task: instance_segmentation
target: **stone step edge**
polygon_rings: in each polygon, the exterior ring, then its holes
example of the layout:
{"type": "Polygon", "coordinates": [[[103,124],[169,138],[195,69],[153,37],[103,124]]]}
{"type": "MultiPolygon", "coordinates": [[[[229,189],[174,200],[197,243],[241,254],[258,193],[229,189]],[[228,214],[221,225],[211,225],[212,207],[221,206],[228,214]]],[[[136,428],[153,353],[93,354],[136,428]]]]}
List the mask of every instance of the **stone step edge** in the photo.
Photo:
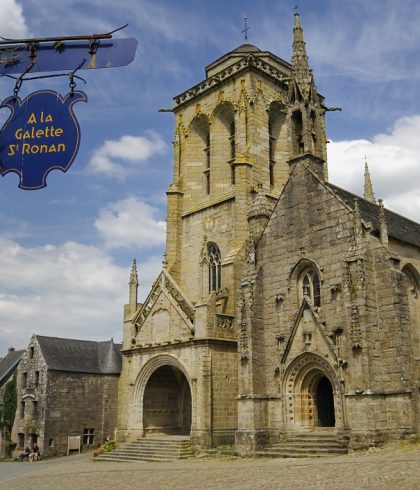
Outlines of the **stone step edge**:
{"type": "Polygon", "coordinates": [[[345,449],[323,448],[325,449],[313,448],[299,448],[293,447],[287,446],[289,447],[284,447],[272,449],[265,450],[264,452],[271,453],[287,452],[296,453],[306,453],[313,454],[311,453],[340,454],[348,454],[348,451],[345,449]]]}
{"type": "Polygon", "coordinates": [[[256,455],[257,457],[278,458],[310,458],[327,457],[340,456],[337,454],[310,454],[304,453],[300,454],[280,453],[275,453],[257,452],[256,455]]]}
{"type": "Polygon", "coordinates": [[[96,456],[92,459],[97,460],[103,459],[106,460],[111,460],[114,458],[118,458],[122,459],[124,458],[136,460],[158,460],[175,461],[181,459],[186,459],[194,456],[194,452],[175,455],[164,454],[146,453],[123,453],[111,452],[96,456]]]}
{"type": "MultiPolygon", "coordinates": [[[[123,451],[119,451],[117,452],[113,452],[112,454],[117,456],[121,455],[134,456],[138,455],[139,456],[152,456],[157,455],[157,453],[143,451],[129,452],[123,451]]],[[[165,457],[178,458],[184,456],[191,456],[194,454],[191,450],[191,452],[175,453],[177,454],[162,452],[158,454],[165,457]]]]}
{"type": "Polygon", "coordinates": [[[266,448],[267,450],[274,449],[280,449],[284,447],[291,447],[306,448],[310,449],[314,448],[325,449],[331,448],[332,449],[339,449],[339,450],[343,449],[347,450],[349,446],[345,445],[336,444],[332,445],[323,445],[314,443],[309,444],[305,444],[294,442],[286,442],[288,443],[274,444],[266,448]]]}

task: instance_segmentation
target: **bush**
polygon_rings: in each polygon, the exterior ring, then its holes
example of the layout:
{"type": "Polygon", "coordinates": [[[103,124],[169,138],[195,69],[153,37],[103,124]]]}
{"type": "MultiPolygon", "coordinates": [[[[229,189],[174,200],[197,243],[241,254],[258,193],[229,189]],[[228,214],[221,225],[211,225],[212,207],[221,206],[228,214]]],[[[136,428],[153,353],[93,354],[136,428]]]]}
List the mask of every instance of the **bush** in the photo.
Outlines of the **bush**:
{"type": "Polygon", "coordinates": [[[117,448],[117,444],[115,441],[111,440],[109,441],[108,441],[103,445],[104,451],[105,452],[109,452],[116,449],[117,448]]]}
{"type": "Polygon", "coordinates": [[[117,448],[117,444],[115,441],[111,440],[110,440],[101,445],[99,448],[94,451],[94,456],[97,456],[107,452],[109,452],[117,448]]]}

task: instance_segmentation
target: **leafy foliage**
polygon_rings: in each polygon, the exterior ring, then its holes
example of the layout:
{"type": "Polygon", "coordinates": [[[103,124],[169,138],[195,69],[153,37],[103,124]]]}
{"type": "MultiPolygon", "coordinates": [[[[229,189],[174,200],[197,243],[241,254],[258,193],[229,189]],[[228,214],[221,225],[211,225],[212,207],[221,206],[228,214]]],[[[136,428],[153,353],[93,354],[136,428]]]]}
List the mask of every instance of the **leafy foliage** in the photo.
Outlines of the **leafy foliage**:
{"type": "Polygon", "coordinates": [[[16,372],[15,372],[11,381],[6,384],[5,388],[4,397],[4,401],[2,417],[2,431],[4,436],[9,437],[11,432],[14,420],[17,407],[17,393],[16,372]]]}

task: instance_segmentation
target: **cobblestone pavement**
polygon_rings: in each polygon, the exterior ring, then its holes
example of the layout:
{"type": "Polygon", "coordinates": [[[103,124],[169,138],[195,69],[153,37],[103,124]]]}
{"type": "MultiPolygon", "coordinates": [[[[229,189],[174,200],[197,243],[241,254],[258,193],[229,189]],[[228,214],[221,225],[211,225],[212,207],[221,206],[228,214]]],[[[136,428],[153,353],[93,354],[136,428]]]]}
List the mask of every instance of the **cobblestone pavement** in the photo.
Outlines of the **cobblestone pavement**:
{"type": "Polygon", "coordinates": [[[2,478],[1,473],[7,470],[8,464],[20,468],[18,463],[0,463],[0,489],[29,490],[74,490],[114,488],[119,490],[132,489],[181,489],[185,490],[208,489],[290,489],[299,490],[303,487],[325,489],[394,489],[403,490],[420,488],[420,447],[380,451],[370,454],[355,454],[331,458],[313,459],[247,459],[224,457],[198,458],[170,463],[121,463],[91,462],[88,456],[64,458],[37,463],[23,473],[10,472],[2,478]]]}

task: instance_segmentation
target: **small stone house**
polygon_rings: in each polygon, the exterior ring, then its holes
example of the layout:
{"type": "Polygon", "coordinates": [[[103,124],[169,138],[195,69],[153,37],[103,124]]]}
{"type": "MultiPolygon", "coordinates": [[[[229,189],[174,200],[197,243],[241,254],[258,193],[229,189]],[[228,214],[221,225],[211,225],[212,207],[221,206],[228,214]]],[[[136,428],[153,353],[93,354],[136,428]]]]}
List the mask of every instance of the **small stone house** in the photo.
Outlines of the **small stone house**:
{"type": "Polygon", "coordinates": [[[98,342],[33,335],[20,363],[17,380],[18,404],[11,439],[17,442],[17,451],[37,441],[44,456],[66,455],[69,436],[80,436],[83,448],[95,448],[108,436],[112,437],[116,422],[117,400],[117,387],[121,366],[120,345],[114,344],[113,340],[98,342]]]}

